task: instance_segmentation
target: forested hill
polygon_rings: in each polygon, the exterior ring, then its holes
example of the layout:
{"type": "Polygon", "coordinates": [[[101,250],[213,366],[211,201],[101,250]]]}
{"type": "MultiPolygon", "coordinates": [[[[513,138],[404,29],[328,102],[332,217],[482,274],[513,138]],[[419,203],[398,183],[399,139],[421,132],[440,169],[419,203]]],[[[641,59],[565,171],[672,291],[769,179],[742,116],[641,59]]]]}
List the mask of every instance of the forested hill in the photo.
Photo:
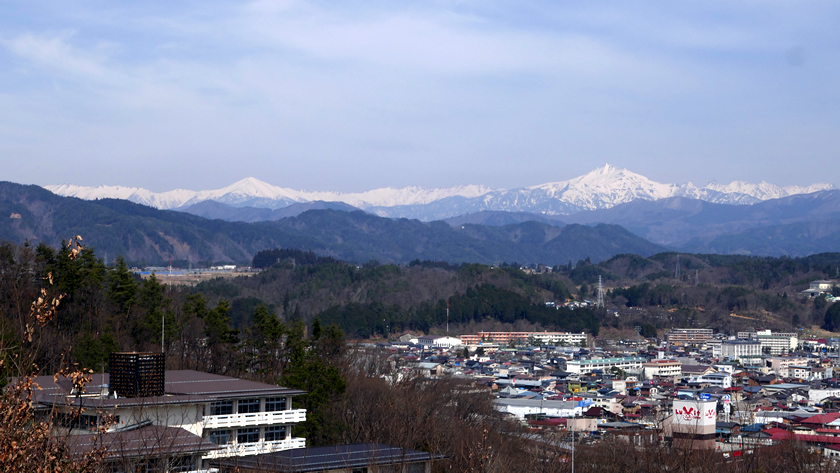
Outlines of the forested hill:
{"type": "Polygon", "coordinates": [[[500,227],[465,225],[455,228],[443,222],[424,223],[416,220],[382,218],[358,211],[312,210],[298,216],[271,222],[248,223],[211,220],[175,211],[163,211],[121,200],[107,199],[92,201],[57,196],[42,188],[0,182],[0,238],[17,243],[28,241],[56,246],[63,240],[79,234],[103,256],[113,259],[119,255],[136,264],[160,264],[173,259],[179,264],[210,262],[248,263],[258,251],[276,247],[305,249],[344,260],[360,263],[372,260],[403,263],[416,259],[486,263],[507,262],[561,264],[585,258],[598,262],[620,253],[654,254],[664,249],[614,225],[569,225],[561,228],[537,222],[528,222],[500,227]]]}

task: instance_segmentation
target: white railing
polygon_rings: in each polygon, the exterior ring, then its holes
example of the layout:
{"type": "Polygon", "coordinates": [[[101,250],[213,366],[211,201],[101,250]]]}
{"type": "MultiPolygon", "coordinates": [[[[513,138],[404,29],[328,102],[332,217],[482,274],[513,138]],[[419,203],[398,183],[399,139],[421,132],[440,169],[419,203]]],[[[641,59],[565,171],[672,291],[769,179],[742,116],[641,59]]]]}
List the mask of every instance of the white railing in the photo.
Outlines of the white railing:
{"type": "Polygon", "coordinates": [[[191,470],[184,473],[219,473],[219,469],[217,468],[209,468],[205,469],[197,470],[191,470]]]}
{"type": "Polygon", "coordinates": [[[205,416],[203,420],[205,428],[214,429],[220,428],[254,426],[265,425],[288,424],[302,422],[306,420],[306,409],[295,409],[290,410],[241,414],[217,415],[205,416]]]}
{"type": "Polygon", "coordinates": [[[233,444],[223,445],[220,449],[206,453],[203,459],[209,459],[230,457],[270,453],[278,451],[305,447],[306,443],[304,438],[291,438],[278,441],[258,442],[239,444],[233,444]]]}

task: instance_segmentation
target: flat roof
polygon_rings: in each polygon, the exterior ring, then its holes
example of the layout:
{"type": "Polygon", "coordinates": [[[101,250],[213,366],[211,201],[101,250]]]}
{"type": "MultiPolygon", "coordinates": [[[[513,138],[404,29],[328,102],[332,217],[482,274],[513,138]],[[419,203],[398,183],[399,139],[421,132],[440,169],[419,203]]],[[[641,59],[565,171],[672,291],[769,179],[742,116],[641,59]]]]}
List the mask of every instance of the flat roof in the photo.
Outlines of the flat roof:
{"type": "Polygon", "coordinates": [[[36,401],[43,404],[81,404],[89,406],[111,407],[116,405],[120,406],[174,404],[205,402],[221,399],[302,395],[305,391],[259,382],[190,370],[166,370],[164,396],[125,398],[110,398],[89,396],[107,389],[109,382],[109,374],[93,374],[91,382],[86,387],[86,396],[70,396],[71,386],[69,380],[60,377],[57,383],[53,376],[39,376],[34,380],[40,388],[32,392],[36,401]]]}

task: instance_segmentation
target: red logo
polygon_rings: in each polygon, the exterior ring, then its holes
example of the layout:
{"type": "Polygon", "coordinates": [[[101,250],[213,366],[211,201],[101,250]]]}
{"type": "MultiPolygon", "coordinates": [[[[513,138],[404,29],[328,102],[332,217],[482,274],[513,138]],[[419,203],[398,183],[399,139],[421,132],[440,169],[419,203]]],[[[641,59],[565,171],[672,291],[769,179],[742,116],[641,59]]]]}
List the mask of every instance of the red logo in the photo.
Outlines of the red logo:
{"type": "Polygon", "coordinates": [[[700,419],[700,411],[692,407],[685,406],[681,409],[675,409],[675,415],[683,417],[687,422],[693,419],[700,419]]]}

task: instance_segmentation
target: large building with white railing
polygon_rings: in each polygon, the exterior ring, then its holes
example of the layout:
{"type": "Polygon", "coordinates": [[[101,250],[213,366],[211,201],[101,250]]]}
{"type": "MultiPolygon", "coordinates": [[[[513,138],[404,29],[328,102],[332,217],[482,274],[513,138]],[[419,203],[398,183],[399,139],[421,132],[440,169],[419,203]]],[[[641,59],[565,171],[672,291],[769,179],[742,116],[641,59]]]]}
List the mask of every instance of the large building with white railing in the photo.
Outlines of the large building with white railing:
{"type": "Polygon", "coordinates": [[[607,373],[614,368],[627,372],[637,374],[641,374],[643,369],[643,365],[647,360],[642,357],[620,357],[616,358],[597,358],[573,360],[567,361],[565,370],[572,373],[581,374],[591,373],[597,370],[607,373]]]}
{"type": "Polygon", "coordinates": [[[71,433],[68,443],[73,451],[83,451],[87,445],[107,445],[112,455],[110,461],[125,463],[111,466],[114,471],[133,471],[141,465],[155,464],[161,471],[213,473],[216,469],[208,468],[209,459],[260,454],[305,447],[305,439],[292,437],[291,426],[306,420],[306,410],[293,408],[293,397],[305,392],[275,385],[189,370],[165,371],[165,385],[155,395],[126,397],[113,390],[108,374],[96,374],[84,390],[78,390],[66,382],[55,382],[52,376],[39,377],[35,380],[41,388],[35,395],[38,408],[43,412],[57,412],[58,430],[71,433]],[[108,431],[99,435],[90,433],[98,428],[108,431]],[[75,415],[80,407],[84,409],[82,415],[75,415]]]}
{"type": "Polygon", "coordinates": [[[562,332],[550,332],[544,331],[542,332],[479,332],[473,335],[468,334],[460,335],[460,340],[464,345],[473,346],[478,346],[484,343],[497,343],[501,346],[507,346],[512,343],[516,345],[555,345],[578,346],[587,343],[587,335],[583,332],[578,333],[562,332]]]}

